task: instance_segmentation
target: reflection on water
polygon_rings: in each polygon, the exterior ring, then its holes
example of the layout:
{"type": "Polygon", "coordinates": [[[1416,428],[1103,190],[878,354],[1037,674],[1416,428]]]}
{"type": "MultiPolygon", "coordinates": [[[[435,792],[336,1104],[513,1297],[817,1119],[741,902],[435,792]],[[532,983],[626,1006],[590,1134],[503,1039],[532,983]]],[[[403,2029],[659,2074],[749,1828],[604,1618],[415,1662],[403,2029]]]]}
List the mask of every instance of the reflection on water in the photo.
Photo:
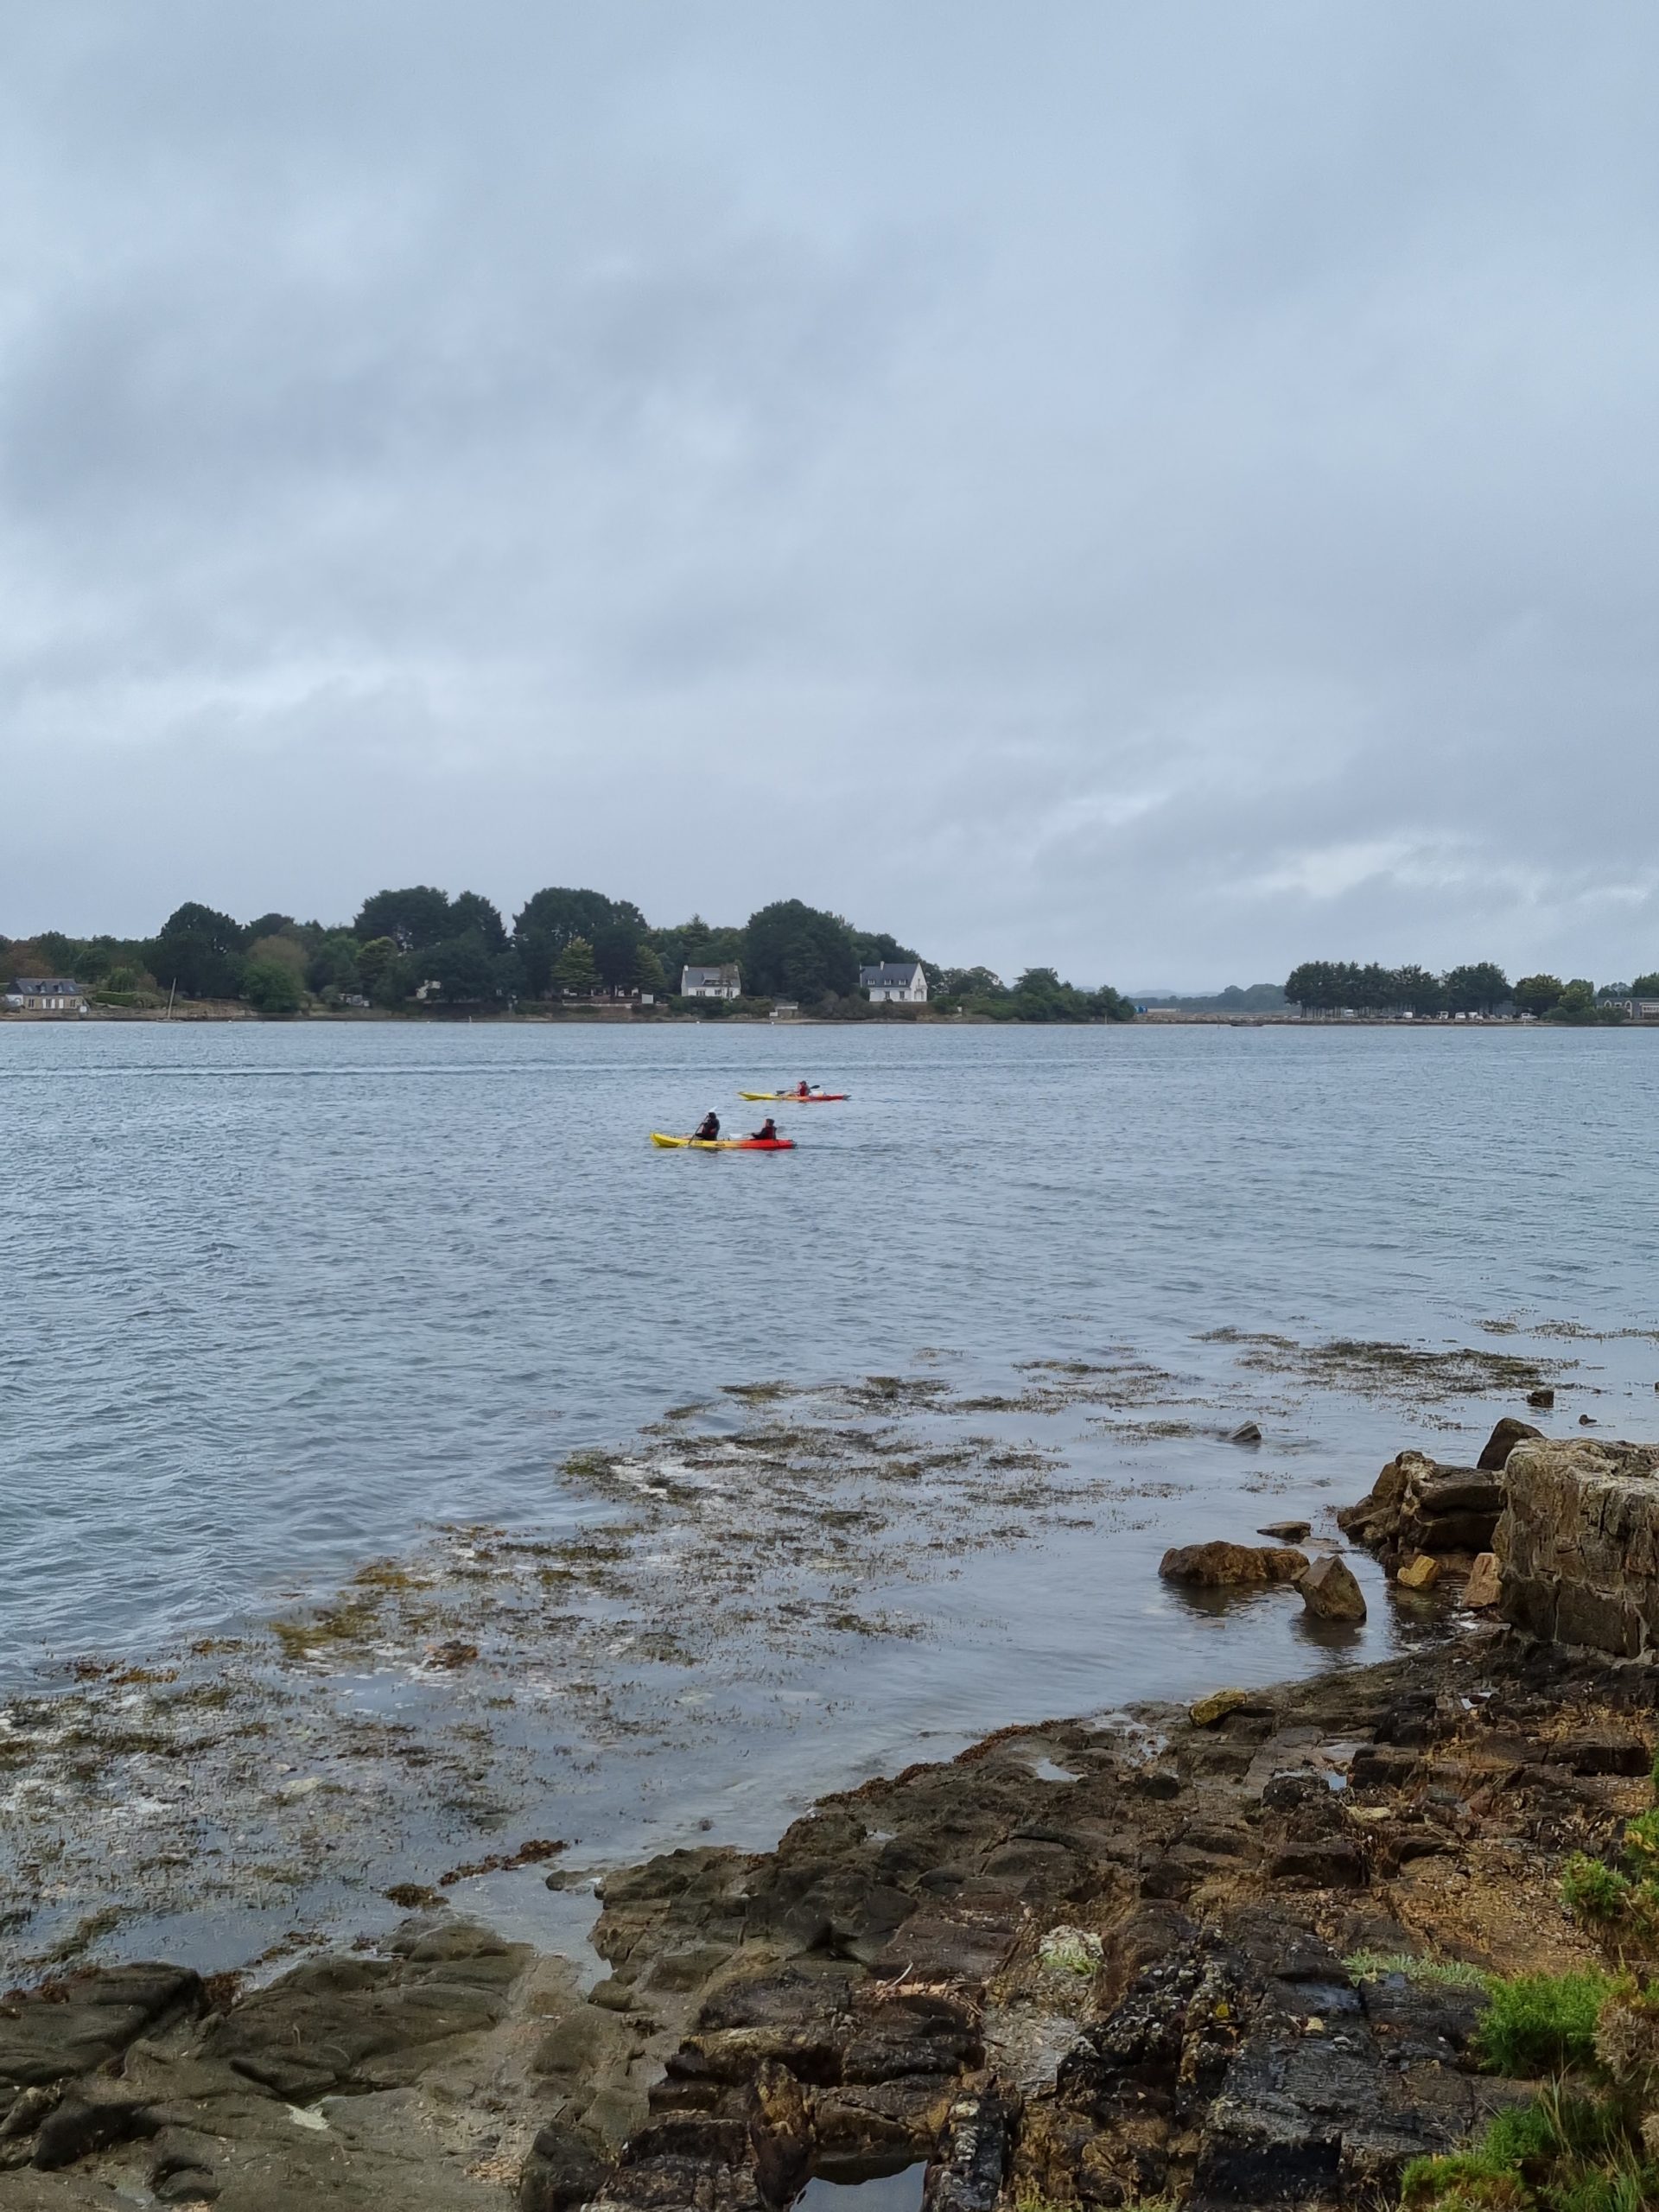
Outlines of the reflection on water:
{"type": "Polygon", "coordinates": [[[925,2164],[912,2164],[891,2173],[845,2181],[815,2176],[795,2202],[800,2212],[920,2212],[926,2171],[925,2164]]]}

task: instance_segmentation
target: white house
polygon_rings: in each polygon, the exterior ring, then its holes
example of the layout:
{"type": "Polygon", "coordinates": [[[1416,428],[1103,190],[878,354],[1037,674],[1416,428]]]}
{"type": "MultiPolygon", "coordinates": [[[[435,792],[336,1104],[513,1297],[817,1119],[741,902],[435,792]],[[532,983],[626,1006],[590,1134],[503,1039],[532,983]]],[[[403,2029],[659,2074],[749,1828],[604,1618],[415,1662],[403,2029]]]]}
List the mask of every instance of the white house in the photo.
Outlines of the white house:
{"type": "Polygon", "coordinates": [[[87,1001],[80,986],[71,978],[21,978],[12,981],[4,995],[4,1003],[10,1008],[51,1014],[78,1014],[86,1010],[87,1001]]]}
{"type": "Polygon", "coordinates": [[[687,965],[683,968],[680,995],[687,997],[736,1000],[741,994],[740,967],[735,962],[715,965],[687,965]]]}
{"type": "Polygon", "coordinates": [[[928,996],[926,977],[920,962],[912,960],[861,966],[860,982],[872,1002],[925,1003],[928,996]]]}

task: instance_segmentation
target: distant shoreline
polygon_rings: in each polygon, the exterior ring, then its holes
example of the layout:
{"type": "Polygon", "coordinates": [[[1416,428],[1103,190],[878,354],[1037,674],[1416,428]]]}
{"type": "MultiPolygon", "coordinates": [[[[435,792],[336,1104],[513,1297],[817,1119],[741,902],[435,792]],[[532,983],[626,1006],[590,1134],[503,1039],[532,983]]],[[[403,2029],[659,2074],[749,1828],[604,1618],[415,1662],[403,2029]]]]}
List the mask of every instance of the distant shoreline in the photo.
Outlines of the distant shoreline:
{"type": "Polygon", "coordinates": [[[1397,1016],[1360,1014],[1334,1020],[1277,1012],[1247,1014],[1155,1010],[1125,1022],[1103,1020],[1000,1020],[989,1014],[904,1009],[843,1017],[803,1014],[736,1014],[721,1016],[651,1009],[620,1003],[614,1007],[469,1012],[463,1007],[339,1009],[321,1007],[295,1014],[265,1015],[242,1003],[177,1004],[172,1009],[95,1007],[74,1015],[18,1010],[0,1011],[0,1028],[9,1025],[71,1027],[90,1023],[250,1024],[278,1027],[323,1025],[461,1027],[654,1026],[851,1030],[871,1027],[1144,1029],[1174,1027],[1285,1028],[1321,1033],[1361,1027],[1435,1033],[1475,1031],[1533,1032],[1578,1027],[1659,1031],[1659,1022],[1562,1024],[1512,1018],[1403,1020],[1397,1016]]]}

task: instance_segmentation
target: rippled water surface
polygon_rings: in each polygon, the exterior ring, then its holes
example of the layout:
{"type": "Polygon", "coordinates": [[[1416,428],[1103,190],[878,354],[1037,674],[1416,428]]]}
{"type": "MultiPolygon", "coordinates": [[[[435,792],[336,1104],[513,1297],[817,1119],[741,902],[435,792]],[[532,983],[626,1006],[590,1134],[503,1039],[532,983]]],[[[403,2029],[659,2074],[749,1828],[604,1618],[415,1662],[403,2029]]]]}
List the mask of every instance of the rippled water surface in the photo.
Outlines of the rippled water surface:
{"type": "MultiPolygon", "coordinates": [[[[1115,1513],[1060,1516],[1023,1547],[1014,1523],[911,1588],[904,1637],[853,1636],[786,1691],[825,1722],[802,1744],[798,1710],[779,1721],[747,1777],[706,1758],[651,1777],[674,1826],[751,1787],[753,1820],[925,1738],[1328,1661],[1283,1597],[1229,1617],[1182,1604],[1154,1580],[1164,1544],[1344,1503],[1403,1442],[1467,1457],[1516,1392],[1473,1380],[1427,1393],[1310,1351],[1343,1338],[1563,1360],[1557,1428],[1590,1413],[1618,1433],[1655,1433],[1656,1322],[1654,1124],[1659,1040],[1644,1034],[1437,1030],[831,1028],[182,1025],[12,1026],[0,1032],[0,1101],[7,1155],[0,1669],[17,1687],[84,1653],[142,1655],[327,1591],[366,1560],[416,1548],[444,1522],[556,1533],[594,1512],[564,1465],[696,1401],[692,1432],[717,1440],[741,1418],[724,1385],[930,1376],[1003,1400],[969,1425],[1011,1446],[1036,1443],[1123,1492],[1115,1513]],[[801,1074],[849,1087],[849,1104],[779,1110],[800,1143],[792,1155],[712,1157],[653,1149],[651,1129],[685,1130],[712,1104],[733,1126],[764,1114],[735,1096],[801,1074]],[[1132,1406],[1024,1403],[1038,1360],[1090,1366],[1135,1359],[1166,1382],[1132,1406]],[[1265,1440],[1249,1453],[1220,1438],[1254,1411],[1265,1440]]],[[[892,1525],[860,1601],[893,1597],[892,1525]]],[[[1384,1604],[1357,1649],[1384,1649],[1401,1626],[1384,1604]]]]}
{"type": "Polygon", "coordinates": [[[1216,1328],[1453,1339],[1512,1310],[1611,1327],[1652,1324],[1659,1039],[1637,1035],[1251,1030],[756,1029],[30,1025],[0,1033],[8,1292],[0,1654],[111,1644],[222,1618],[283,1582],[385,1548],[430,1519],[543,1510],[552,1466],[578,1443],[616,1441],[676,1399],[761,1376],[825,1379],[905,1366],[919,1346],[949,1347],[982,1366],[1121,1342],[1190,1361],[1194,1334],[1216,1328]],[[794,1155],[695,1157],[652,1148],[651,1128],[685,1129],[709,1104],[738,1121],[737,1089],[791,1077],[797,1068],[849,1085],[851,1103],[793,1110],[794,1155]]]}

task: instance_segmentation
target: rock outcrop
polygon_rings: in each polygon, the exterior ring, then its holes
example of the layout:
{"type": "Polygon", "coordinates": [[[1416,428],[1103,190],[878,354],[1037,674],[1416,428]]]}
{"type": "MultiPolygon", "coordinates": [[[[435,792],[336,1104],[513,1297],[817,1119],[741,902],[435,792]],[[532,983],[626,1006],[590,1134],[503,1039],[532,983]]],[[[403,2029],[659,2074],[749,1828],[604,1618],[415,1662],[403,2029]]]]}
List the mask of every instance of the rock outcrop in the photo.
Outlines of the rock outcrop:
{"type": "Polygon", "coordinates": [[[1276,1585],[1296,1581],[1308,1569],[1307,1555],[1294,1547],[1243,1545],[1224,1541],[1170,1548],[1161,1558],[1159,1572],[1163,1579],[1201,1587],[1230,1587],[1276,1585]]]}
{"type": "Polygon", "coordinates": [[[0,2003],[0,2212],[73,2212],[103,2203],[217,2203],[220,2212],[779,2212],[810,2174],[839,2179],[925,2162],[929,2212],[982,2212],[1027,2197],[1104,2209],[1162,2196],[1187,2208],[1264,2203],[1314,2212],[1388,2199],[1406,2159],[1454,2145],[1522,2089],[1479,2072],[1469,2050],[1484,1992],[1436,1970],[1447,1957],[1509,1973],[1592,1962],[1599,1955],[1558,1909],[1565,1854],[1608,1847],[1648,1792],[1659,1670],[1620,1669],[1516,1639],[1487,1638],[1285,1686],[1179,1707],[1002,1732],[944,1765],[918,1766],[823,1802],[769,1853],[683,1849],[607,1877],[594,1942],[611,1974],[584,1997],[566,1967],[442,1916],[417,1918],[385,1946],[314,1961],[238,1999],[171,1967],[115,1968],[0,2003]]]}
{"type": "Polygon", "coordinates": [[[1504,1477],[1500,1471],[1445,1465],[1415,1451],[1405,1451],[1383,1468],[1370,1494],[1337,1514],[1338,1527],[1375,1552],[1391,1570],[1414,1554],[1476,1554],[1492,1548],[1494,1532],[1504,1503],[1504,1477]]]}
{"type": "Polygon", "coordinates": [[[1628,1658],[1659,1655],[1659,1446],[1586,1440],[1561,1443],[1541,1440],[1520,1445],[1510,1457],[1505,1476],[1509,1499],[1494,1545],[1500,1562],[1500,1609],[1506,1620],[1537,1637],[1628,1658]]]}
{"type": "Polygon", "coordinates": [[[1505,1499],[1504,1473],[1512,1452],[1522,1443],[1543,1440],[1538,1428],[1511,1415],[1497,1421],[1473,1468],[1440,1462],[1420,1452],[1407,1449],[1382,1469],[1370,1493],[1337,1514],[1338,1527],[1376,1553],[1391,1573],[1416,1555],[1472,1557],[1491,1550],[1505,1499]]]}

